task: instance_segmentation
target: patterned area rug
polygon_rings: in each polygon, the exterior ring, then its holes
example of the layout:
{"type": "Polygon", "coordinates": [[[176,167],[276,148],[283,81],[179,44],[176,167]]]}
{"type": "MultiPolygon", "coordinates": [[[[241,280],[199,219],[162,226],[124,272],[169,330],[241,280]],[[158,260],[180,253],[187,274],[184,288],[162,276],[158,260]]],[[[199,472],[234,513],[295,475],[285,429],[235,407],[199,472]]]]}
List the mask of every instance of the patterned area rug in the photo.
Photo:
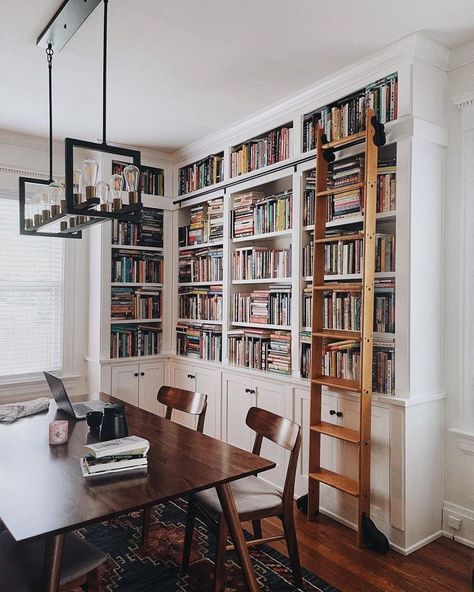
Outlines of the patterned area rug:
{"type": "MultiPolygon", "coordinates": [[[[210,590],[213,578],[214,536],[201,521],[196,520],[189,572],[182,575],[180,568],[186,518],[186,500],[176,500],[155,507],[150,532],[150,542],[146,549],[141,544],[141,513],[136,512],[110,521],[91,525],[78,531],[79,535],[108,554],[108,558],[100,571],[100,581],[103,592],[197,592],[210,590]]],[[[261,590],[280,592],[297,590],[292,583],[292,574],[287,558],[265,544],[251,550],[252,561],[261,590]]],[[[226,592],[245,592],[246,586],[243,580],[237,557],[229,552],[226,564],[226,592]]],[[[338,592],[338,590],[306,570],[302,570],[306,592],[338,592]]],[[[83,592],[78,588],[75,592],[83,592]]]]}

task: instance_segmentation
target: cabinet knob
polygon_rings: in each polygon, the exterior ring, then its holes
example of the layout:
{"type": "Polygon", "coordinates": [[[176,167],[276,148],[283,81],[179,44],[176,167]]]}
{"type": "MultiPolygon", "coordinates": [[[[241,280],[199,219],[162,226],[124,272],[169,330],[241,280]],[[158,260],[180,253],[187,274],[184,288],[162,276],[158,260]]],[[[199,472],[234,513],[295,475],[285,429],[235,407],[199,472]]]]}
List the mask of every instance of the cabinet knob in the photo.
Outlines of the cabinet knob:
{"type": "Polygon", "coordinates": [[[136,377],[140,376],[139,375],[138,372],[135,372],[134,375],[136,377]]]}
{"type": "Polygon", "coordinates": [[[188,374],[187,377],[191,379],[195,379],[195,375],[191,374],[188,374]]]}
{"type": "Polygon", "coordinates": [[[145,375],[145,372],[140,372],[140,375],[143,376],[145,375]]]}
{"type": "Polygon", "coordinates": [[[342,417],[343,416],[343,412],[339,411],[336,413],[337,418],[338,417],[342,417]]]}
{"type": "Polygon", "coordinates": [[[246,388],[245,391],[246,393],[251,394],[255,394],[256,391],[254,389],[246,388]]]}
{"type": "Polygon", "coordinates": [[[329,411],[329,413],[331,416],[336,414],[336,410],[332,409],[329,411]]]}

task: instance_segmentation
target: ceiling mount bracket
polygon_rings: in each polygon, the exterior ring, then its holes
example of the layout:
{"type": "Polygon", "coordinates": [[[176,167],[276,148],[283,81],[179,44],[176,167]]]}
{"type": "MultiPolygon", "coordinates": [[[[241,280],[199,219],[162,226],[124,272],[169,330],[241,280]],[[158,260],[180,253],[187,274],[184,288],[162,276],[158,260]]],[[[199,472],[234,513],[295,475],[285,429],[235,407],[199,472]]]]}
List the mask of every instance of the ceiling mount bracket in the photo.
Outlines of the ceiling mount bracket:
{"type": "Polygon", "coordinates": [[[61,51],[68,42],[74,35],[94,10],[101,2],[101,0],[65,0],[61,5],[48,24],[39,36],[36,42],[37,46],[47,48],[49,44],[53,46],[55,53],[61,51]]]}

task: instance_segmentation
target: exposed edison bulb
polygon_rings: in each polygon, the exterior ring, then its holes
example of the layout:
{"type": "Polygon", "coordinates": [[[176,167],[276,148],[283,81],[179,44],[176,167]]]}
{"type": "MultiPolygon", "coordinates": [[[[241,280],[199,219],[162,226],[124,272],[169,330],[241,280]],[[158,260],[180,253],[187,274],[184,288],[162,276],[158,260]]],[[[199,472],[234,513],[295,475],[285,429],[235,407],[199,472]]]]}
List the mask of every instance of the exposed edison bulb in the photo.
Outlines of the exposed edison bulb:
{"type": "Polygon", "coordinates": [[[60,182],[52,182],[48,188],[49,204],[52,218],[56,216],[60,213],[61,207],[61,201],[63,198],[64,189],[60,182]]]}
{"type": "Polygon", "coordinates": [[[34,196],[31,196],[29,199],[25,200],[25,204],[24,213],[25,214],[24,221],[24,229],[31,229],[34,223],[34,196]]]}
{"type": "Polygon", "coordinates": [[[42,217],[43,222],[49,220],[50,216],[49,195],[48,190],[41,192],[42,217]]]}
{"type": "Polygon", "coordinates": [[[82,169],[84,178],[84,182],[86,194],[86,200],[88,200],[96,197],[95,188],[96,185],[99,166],[96,160],[92,159],[85,159],[82,164],[82,169]]]}
{"type": "Polygon", "coordinates": [[[35,226],[39,225],[42,221],[42,194],[38,192],[33,195],[32,201],[33,221],[35,226]]]}
{"type": "Polygon", "coordinates": [[[138,191],[140,176],[140,170],[135,165],[129,165],[124,168],[123,175],[125,182],[127,192],[128,190],[129,202],[130,205],[138,203],[138,191]]]}
{"type": "Polygon", "coordinates": [[[99,181],[96,185],[96,194],[100,201],[100,210],[105,212],[108,210],[109,188],[109,184],[104,181],[99,181]]]}
{"type": "Polygon", "coordinates": [[[122,207],[122,197],[123,179],[122,175],[115,174],[110,177],[109,184],[111,194],[113,202],[113,210],[116,211],[120,210],[122,207]]]}

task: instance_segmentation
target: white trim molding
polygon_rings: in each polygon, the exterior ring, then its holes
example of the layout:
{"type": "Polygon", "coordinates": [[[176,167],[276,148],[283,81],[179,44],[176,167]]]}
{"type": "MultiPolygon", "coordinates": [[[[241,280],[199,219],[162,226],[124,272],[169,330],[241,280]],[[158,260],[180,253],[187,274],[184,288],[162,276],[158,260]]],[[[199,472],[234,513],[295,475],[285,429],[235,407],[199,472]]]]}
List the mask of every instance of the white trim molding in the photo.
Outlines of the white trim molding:
{"type": "Polygon", "coordinates": [[[456,438],[459,449],[465,454],[474,455],[474,432],[464,430],[456,428],[450,428],[447,432],[454,434],[456,438]]]}

